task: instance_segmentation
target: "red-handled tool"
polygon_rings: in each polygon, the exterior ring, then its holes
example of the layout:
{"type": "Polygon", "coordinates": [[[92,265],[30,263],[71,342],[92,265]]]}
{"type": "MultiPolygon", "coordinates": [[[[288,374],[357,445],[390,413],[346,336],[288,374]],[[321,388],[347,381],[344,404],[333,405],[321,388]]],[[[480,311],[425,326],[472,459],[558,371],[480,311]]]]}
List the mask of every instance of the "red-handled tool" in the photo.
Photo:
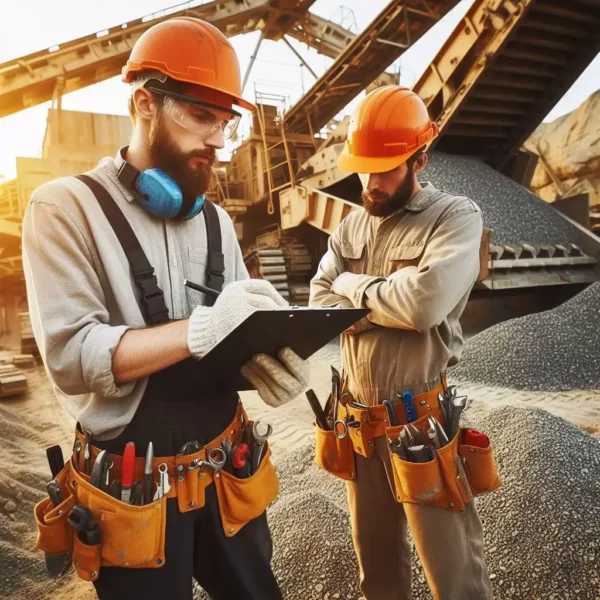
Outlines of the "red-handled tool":
{"type": "Polygon", "coordinates": [[[488,437],[485,433],[480,432],[470,429],[465,429],[464,434],[463,443],[466,445],[482,448],[486,448],[490,446],[490,441],[488,437]]]}
{"type": "Polygon", "coordinates": [[[243,468],[246,463],[246,458],[250,451],[249,447],[246,443],[242,443],[234,449],[232,453],[232,464],[234,468],[239,469],[243,468]]]}
{"type": "Polygon", "coordinates": [[[249,477],[251,472],[250,457],[250,448],[247,444],[243,442],[233,449],[231,457],[232,459],[232,464],[234,475],[240,479],[249,477]]]}
{"type": "Polygon", "coordinates": [[[121,502],[130,503],[134,472],[135,454],[135,445],[132,441],[126,444],[123,456],[121,483],[121,502]]]}

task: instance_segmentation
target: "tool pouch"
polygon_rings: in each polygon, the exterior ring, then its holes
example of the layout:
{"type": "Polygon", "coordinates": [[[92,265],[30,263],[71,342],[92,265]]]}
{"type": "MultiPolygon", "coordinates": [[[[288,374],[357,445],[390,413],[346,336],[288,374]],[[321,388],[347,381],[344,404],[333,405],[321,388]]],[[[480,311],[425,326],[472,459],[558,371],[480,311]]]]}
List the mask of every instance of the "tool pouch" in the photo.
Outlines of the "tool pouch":
{"type": "Polygon", "coordinates": [[[204,449],[196,453],[181,457],[177,455],[176,460],[175,484],[177,491],[177,498],[179,511],[183,513],[203,507],[205,504],[205,489],[213,482],[213,476],[208,470],[201,468],[197,468],[191,470],[187,468],[190,463],[195,460],[206,460],[206,452],[204,449]]]}
{"type": "Polygon", "coordinates": [[[348,434],[354,451],[364,457],[368,458],[373,454],[374,448],[374,439],[382,435],[384,423],[373,419],[368,410],[363,410],[346,405],[348,417],[348,434]],[[359,423],[359,427],[350,426],[351,423],[359,423]]]}
{"type": "MultiPolygon", "coordinates": [[[[405,461],[390,449],[390,455],[395,485],[397,502],[431,505],[457,512],[461,511],[472,500],[473,496],[481,493],[481,485],[485,485],[488,492],[500,485],[490,446],[487,454],[477,452],[478,448],[471,452],[474,447],[461,444],[464,429],[460,428],[454,438],[444,447],[435,450],[435,459],[425,463],[405,461]],[[475,457],[471,471],[467,469],[462,457],[466,454],[475,457]],[[476,473],[475,485],[471,484],[472,477],[469,472],[476,473]],[[476,460],[481,456],[485,456],[486,464],[476,460]],[[492,468],[483,474],[481,470],[492,468]]],[[[401,427],[388,428],[388,438],[396,440],[401,427]]]]}
{"type": "Polygon", "coordinates": [[[316,444],[315,453],[315,461],[317,466],[342,479],[347,480],[351,480],[355,478],[355,456],[351,439],[349,436],[341,440],[336,437],[333,430],[323,430],[315,422],[315,440],[316,444]]]}
{"type": "MultiPolygon", "coordinates": [[[[99,550],[100,566],[108,566],[134,568],[159,568],[165,563],[165,543],[167,496],[142,506],[135,506],[120,501],[89,483],[89,476],[77,472],[74,468],[70,470],[71,484],[78,504],[88,508],[98,523],[101,539],[99,550]]],[[[79,547],[80,554],[88,561],[81,569],[85,574],[92,568],[93,554],[91,547],[86,547],[85,552],[79,547]]]]}
{"type": "MultiPolygon", "coordinates": [[[[223,470],[214,475],[214,480],[219,506],[223,529],[226,536],[231,537],[241,530],[247,523],[260,516],[275,499],[279,491],[279,482],[277,473],[271,459],[271,450],[267,441],[265,443],[264,453],[258,470],[249,477],[241,479],[223,470]]],[[[248,424],[252,428],[252,421],[248,424]]]]}
{"type": "Polygon", "coordinates": [[[87,581],[95,581],[99,576],[101,561],[100,552],[101,544],[91,545],[87,545],[81,542],[75,533],[74,540],[73,563],[79,577],[87,581]]]}
{"type": "MultiPolygon", "coordinates": [[[[395,452],[389,451],[393,470],[397,502],[410,503],[435,506],[455,511],[461,511],[469,500],[468,492],[461,489],[457,480],[459,473],[454,459],[458,454],[458,446],[461,433],[460,429],[456,436],[445,446],[436,451],[435,459],[425,463],[419,463],[402,460],[395,452]]],[[[398,433],[401,427],[391,428],[389,437],[397,440],[396,430],[398,433]]]]}
{"type": "MultiPolygon", "coordinates": [[[[388,417],[384,407],[380,405],[364,409],[352,406],[349,404],[353,399],[349,392],[344,392],[343,396],[346,400],[345,408],[348,416],[348,431],[355,452],[367,458],[373,454],[375,438],[387,435],[389,431],[400,431],[401,426],[389,427],[388,417]]],[[[430,393],[421,394],[415,397],[416,410],[418,418],[412,424],[421,430],[427,439],[428,417],[434,417],[443,424],[442,414],[437,401],[432,401],[438,391],[438,387],[430,393]]],[[[407,424],[403,403],[394,403],[397,421],[402,424],[407,424]]],[[[398,439],[396,434],[393,439],[398,439]]]]}
{"type": "Polygon", "coordinates": [[[62,501],[56,508],[49,497],[45,498],[34,506],[34,515],[37,527],[36,547],[44,552],[49,575],[54,578],[60,576],[62,568],[53,573],[53,565],[68,565],[70,556],[73,550],[73,530],[66,520],[75,503],[75,498],[71,489],[69,479],[70,467],[68,463],[58,474],[55,479],[59,486],[62,501]]]}
{"type": "Polygon", "coordinates": [[[458,450],[459,454],[463,461],[465,470],[472,492],[476,496],[496,489],[501,486],[501,481],[493,452],[492,446],[488,438],[488,444],[485,448],[463,444],[459,445],[458,450]]]}

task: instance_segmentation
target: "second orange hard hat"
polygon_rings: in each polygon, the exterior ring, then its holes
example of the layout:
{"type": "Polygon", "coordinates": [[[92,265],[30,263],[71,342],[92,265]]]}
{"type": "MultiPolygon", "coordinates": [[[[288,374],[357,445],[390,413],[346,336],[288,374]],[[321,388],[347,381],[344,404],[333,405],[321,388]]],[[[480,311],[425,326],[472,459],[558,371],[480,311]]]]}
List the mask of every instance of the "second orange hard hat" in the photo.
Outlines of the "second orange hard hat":
{"type": "Polygon", "coordinates": [[[366,95],[356,107],[351,117],[345,146],[338,160],[338,167],[343,171],[358,173],[379,173],[392,170],[404,163],[418,150],[433,140],[440,133],[437,124],[430,119],[426,106],[419,96],[408,88],[396,85],[389,85],[378,88],[366,95]]]}
{"type": "Polygon", "coordinates": [[[239,62],[235,50],[225,35],[214,26],[200,19],[189,17],[178,17],[166,20],[153,26],[142,34],[135,44],[128,60],[122,71],[122,80],[127,83],[131,83],[135,74],[147,71],[156,71],[179,83],[196,85],[229,96],[235,104],[249,110],[256,110],[255,106],[242,98],[242,88],[239,62]]]}

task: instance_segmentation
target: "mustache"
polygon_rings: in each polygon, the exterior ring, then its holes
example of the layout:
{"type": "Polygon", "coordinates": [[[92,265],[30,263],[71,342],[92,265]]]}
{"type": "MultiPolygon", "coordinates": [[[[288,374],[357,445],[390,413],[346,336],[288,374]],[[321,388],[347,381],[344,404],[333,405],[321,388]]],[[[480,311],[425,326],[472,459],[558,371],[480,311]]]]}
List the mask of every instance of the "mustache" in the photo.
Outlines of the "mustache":
{"type": "Polygon", "coordinates": [[[185,157],[186,160],[190,160],[196,158],[203,158],[211,162],[215,161],[217,157],[216,156],[216,151],[194,151],[186,154],[185,157]]]}
{"type": "Polygon", "coordinates": [[[370,201],[374,199],[385,200],[390,200],[391,195],[385,192],[376,189],[371,191],[365,190],[361,193],[363,201],[370,201]]]}

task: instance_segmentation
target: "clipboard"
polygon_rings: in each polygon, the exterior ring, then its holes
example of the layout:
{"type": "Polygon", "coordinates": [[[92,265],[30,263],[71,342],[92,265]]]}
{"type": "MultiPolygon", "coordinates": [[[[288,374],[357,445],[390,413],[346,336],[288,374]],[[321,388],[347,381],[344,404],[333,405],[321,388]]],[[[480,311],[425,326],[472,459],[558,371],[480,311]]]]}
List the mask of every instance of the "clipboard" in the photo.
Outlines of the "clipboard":
{"type": "Polygon", "coordinates": [[[242,366],[256,354],[265,353],[277,359],[277,352],[287,345],[302,358],[307,359],[353,324],[369,313],[370,309],[339,308],[291,307],[286,309],[268,310],[258,310],[252,314],[239,325],[225,338],[214,347],[197,363],[201,380],[212,387],[233,389],[237,391],[243,391],[255,389],[252,385],[240,372],[242,366]]]}

